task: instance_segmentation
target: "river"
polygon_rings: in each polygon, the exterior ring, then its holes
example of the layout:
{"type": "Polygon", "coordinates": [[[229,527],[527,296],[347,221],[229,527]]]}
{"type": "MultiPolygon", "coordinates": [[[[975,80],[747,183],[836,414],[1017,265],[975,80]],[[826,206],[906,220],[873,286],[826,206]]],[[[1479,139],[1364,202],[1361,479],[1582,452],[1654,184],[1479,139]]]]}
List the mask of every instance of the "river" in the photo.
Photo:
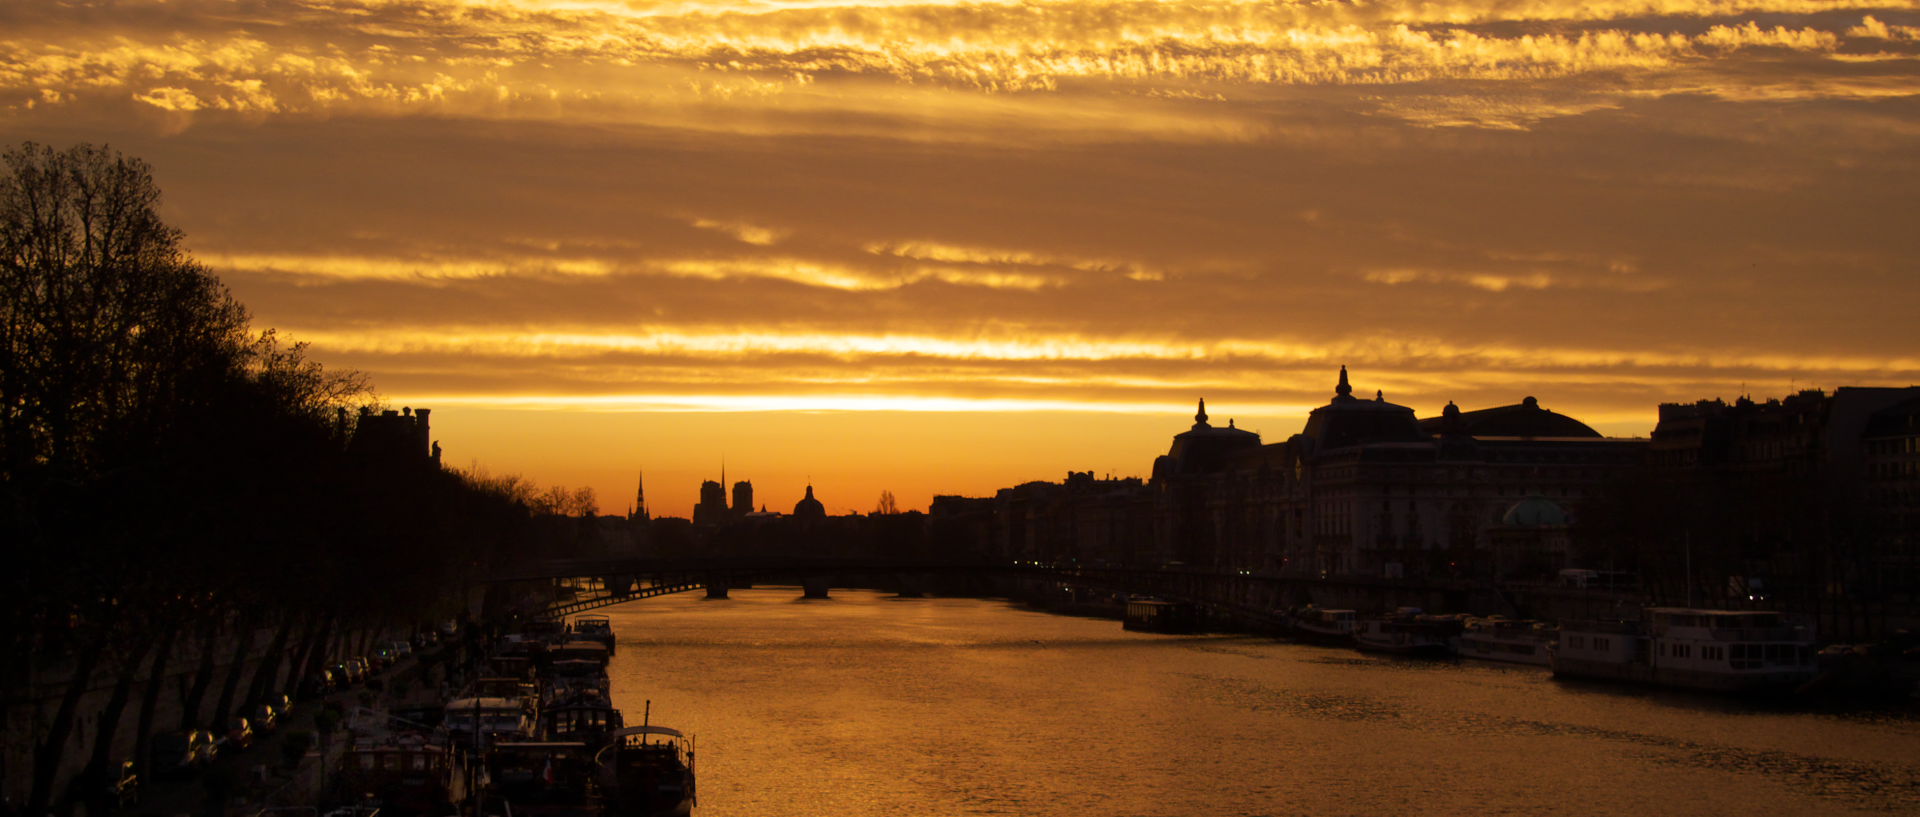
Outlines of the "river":
{"type": "Polygon", "coordinates": [[[700,811],[705,817],[803,815],[1389,815],[1393,814],[1790,815],[1920,812],[1920,720],[1907,714],[1781,712],[1710,697],[1553,680],[1544,669],[1478,663],[1409,661],[1243,636],[1176,636],[1125,632],[1116,621],[1051,615],[993,599],[898,599],[878,592],[835,590],[831,600],[801,600],[797,588],[761,588],[712,601],[687,593],[608,607],[619,643],[609,671],[614,699],[634,725],[651,699],[653,723],[681,728],[697,738],[700,811]]]}

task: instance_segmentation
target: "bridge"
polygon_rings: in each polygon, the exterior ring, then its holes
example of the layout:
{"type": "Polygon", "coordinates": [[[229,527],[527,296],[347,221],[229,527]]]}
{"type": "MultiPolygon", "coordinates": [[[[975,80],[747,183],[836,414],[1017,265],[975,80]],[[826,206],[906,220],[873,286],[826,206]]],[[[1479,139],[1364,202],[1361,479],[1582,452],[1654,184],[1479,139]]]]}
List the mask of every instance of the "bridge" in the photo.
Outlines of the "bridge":
{"type": "Polygon", "coordinates": [[[536,618],[555,618],[655,596],[703,590],[711,598],[725,598],[730,589],[768,583],[799,584],[807,596],[826,597],[830,587],[923,586],[939,580],[991,580],[1000,587],[1051,588],[1129,596],[1149,596],[1193,605],[1213,618],[1258,627],[1278,624],[1276,611],[1305,604],[1366,609],[1407,605],[1433,609],[1465,609],[1472,600],[1480,607],[1505,605],[1500,599],[1470,598],[1492,593],[1491,589],[1463,582],[1447,583],[1356,578],[1283,577],[1169,566],[1155,567],[1094,566],[1069,563],[893,560],[869,558],[730,558],[726,559],[641,559],[557,560],[525,564],[492,580],[495,584],[516,586],[537,608],[529,611],[536,618]]]}

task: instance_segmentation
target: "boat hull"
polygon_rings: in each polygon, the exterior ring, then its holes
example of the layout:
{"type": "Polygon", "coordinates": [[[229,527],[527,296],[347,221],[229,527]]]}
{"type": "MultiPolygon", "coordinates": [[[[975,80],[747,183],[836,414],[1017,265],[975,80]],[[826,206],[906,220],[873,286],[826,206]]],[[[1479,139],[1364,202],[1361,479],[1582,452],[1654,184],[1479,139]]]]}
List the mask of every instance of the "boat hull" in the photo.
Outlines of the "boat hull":
{"type": "Polygon", "coordinates": [[[1734,673],[1724,672],[1709,672],[1650,666],[1639,663],[1624,663],[1560,658],[1556,655],[1551,664],[1555,677],[1619,681],[1698,691],[1733,693],[1755,693],[1791,691],[1815,677],[1810,672],[1787,670],[1734,673]]]}
{"type": "Polygon", "coordinates": [[[1368,652],[1414,657],[1433,658],[1441,658],[1452,657],[1453,651],[1446,643],[1426,641],[1398,642],[1387,642],[1355,636],[1352,643],[1357,649],[1368,652]]]}
{"type": "Polygon", "coordinates": [[[1462,658],[1537,666],[1550,666],[1551,658],[1547,642],[1541,641],[1477,638],[1463,635],[1458,641],[1456,652],[1462,658]]]}

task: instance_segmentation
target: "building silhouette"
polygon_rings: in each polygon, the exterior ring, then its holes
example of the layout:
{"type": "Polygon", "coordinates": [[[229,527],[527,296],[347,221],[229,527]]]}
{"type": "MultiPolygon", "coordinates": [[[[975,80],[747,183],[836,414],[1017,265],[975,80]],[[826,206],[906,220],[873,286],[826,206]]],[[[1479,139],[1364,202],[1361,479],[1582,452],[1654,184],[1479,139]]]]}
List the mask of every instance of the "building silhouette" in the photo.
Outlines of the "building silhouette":
{"type": "Polygon", "coordinates": [[[1765,597],[1823,611],[1830,631],[1845,633],[1869,630],[1869,611],[1920,603],[1920,387],[1886,388],[1840,387],[1831,393],[1806,389],[1784,398],[1661,404],[1649,454],[1649,479],[1657,490],[1633,508],[1643,539],[1661,543],[1668,552],[1685,549],[1695,595],[1736,600],[1765,597]]]}
{"type": "Polygon", "coordinates": [[[808,482],[803,498],[796,503],[792,516],[796,519],[806,521],[814,521],[823,520],[826,516],[824,506],[814,495],[813,486],[808,482]]]}
{"type": "Polygon", "coordinates": [[[385,410],[377,414],[367,407],[361,407],[347,444],[349,452],[371,461],[399,465],[430,464],[437,467],[442,459],[439,444],[431,439],[429,418],[431,410],[423,408],[416,411],[408,406],[399,411],[385,410]]]}
{"type": "Polygon", "coordinates": [[[696,525],[705,526],[721,525],[731,517],[727,504],[724,489],[721,482],[713,480],[702,481],[699,494],[699,500],[694,509],[692,522],[696,525]]]}
{"type": "Polygon", "coordinates": [[[732,488],[732,504],[730,509],[731,515],[735,518],[740,518],[754,512],[753,489],[751,481],[737,481],[732,488]]]}
{"type": "Polygon", "coordinates": [[[1466,412],[1450,402],[1437,416],[1421,419],[1411,407],[1391,403],[1377,390],[1371,399],[1356,397],[1347,370],[1341,367],[1329,403],[1313,410],[1300,432],[1273,444],[1229,421],[1216,427],[1202,399],[1191,426],[1173,437],[1167,452],[1153,462],[1150,480],[1097,478],[1090,472],[1071,472],[1063,483],[1031,483],[1000,491],[992,500],[938,497],[932,510],[944,540],[969,539],[967,547],[991,558],[1162,566],[1287,576],[1400,578],[1549,576],[1575,559],[1570,531],[1582,510],[1608,485],[1639,465],[1647,440],[1605,438],[1584,423],[1542,407],[1533,396],[1511,404],[1466,412]]]}
{"type": "Polygon", "coordinates": [[[1328,404],[1314,409],[1300,433],[1270,445],[1243,431],[1211,428],[1203,408],[1190,430],[1176,436],[1168,453],[1155,461],[1152,483],[1155,545],[1168,560],[1212,568],[1289,575],[1400,578],[1530,573],[1551,574],[1570,559],[1564,535],[1519,534],[1513,528],[1536,529],[1544,512],[1561,530],[1604,485],[1638,465],[1646,439],[1607,439],[1579,420],[1547,410],[1532,396],[1510,405],[1465,412],[1450,402],[1438,417],[1419,419],[1412,408],[1388,402],[1378,390],[1371,400],[1357,397],[1343,366],[1328,404]],[[1504,544],[1509,558],[1493,559],[1496,538],[1504,544]]]}

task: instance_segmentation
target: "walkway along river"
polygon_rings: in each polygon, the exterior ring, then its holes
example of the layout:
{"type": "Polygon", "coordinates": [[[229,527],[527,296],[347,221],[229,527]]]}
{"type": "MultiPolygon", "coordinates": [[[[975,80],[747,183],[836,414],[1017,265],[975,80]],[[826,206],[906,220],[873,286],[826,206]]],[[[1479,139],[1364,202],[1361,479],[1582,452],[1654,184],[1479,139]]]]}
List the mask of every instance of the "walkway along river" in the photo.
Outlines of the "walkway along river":
{"type": "Polygon", "coordinates": [[[1124,632],[1117,621],[1058,616],[979,599],[897,599],[876,592],[835,590],[832,600],[802,600],[796,587],[734,591],[729,601],[681,594],[606,608],[620,643],[610,669],[613,696],[634,723],[650,698],[654,716],[700,736],[702,815],[731,815],[1370,815],[1403,814],[1791,815],[1920,812],[1920,722],[1911,714],[1829,714],[1772,710],[1710,697],[1553,680],[1545,670],[1465,662],[1417,662],[1243,636],[1175,636],[1124,632]]]}

